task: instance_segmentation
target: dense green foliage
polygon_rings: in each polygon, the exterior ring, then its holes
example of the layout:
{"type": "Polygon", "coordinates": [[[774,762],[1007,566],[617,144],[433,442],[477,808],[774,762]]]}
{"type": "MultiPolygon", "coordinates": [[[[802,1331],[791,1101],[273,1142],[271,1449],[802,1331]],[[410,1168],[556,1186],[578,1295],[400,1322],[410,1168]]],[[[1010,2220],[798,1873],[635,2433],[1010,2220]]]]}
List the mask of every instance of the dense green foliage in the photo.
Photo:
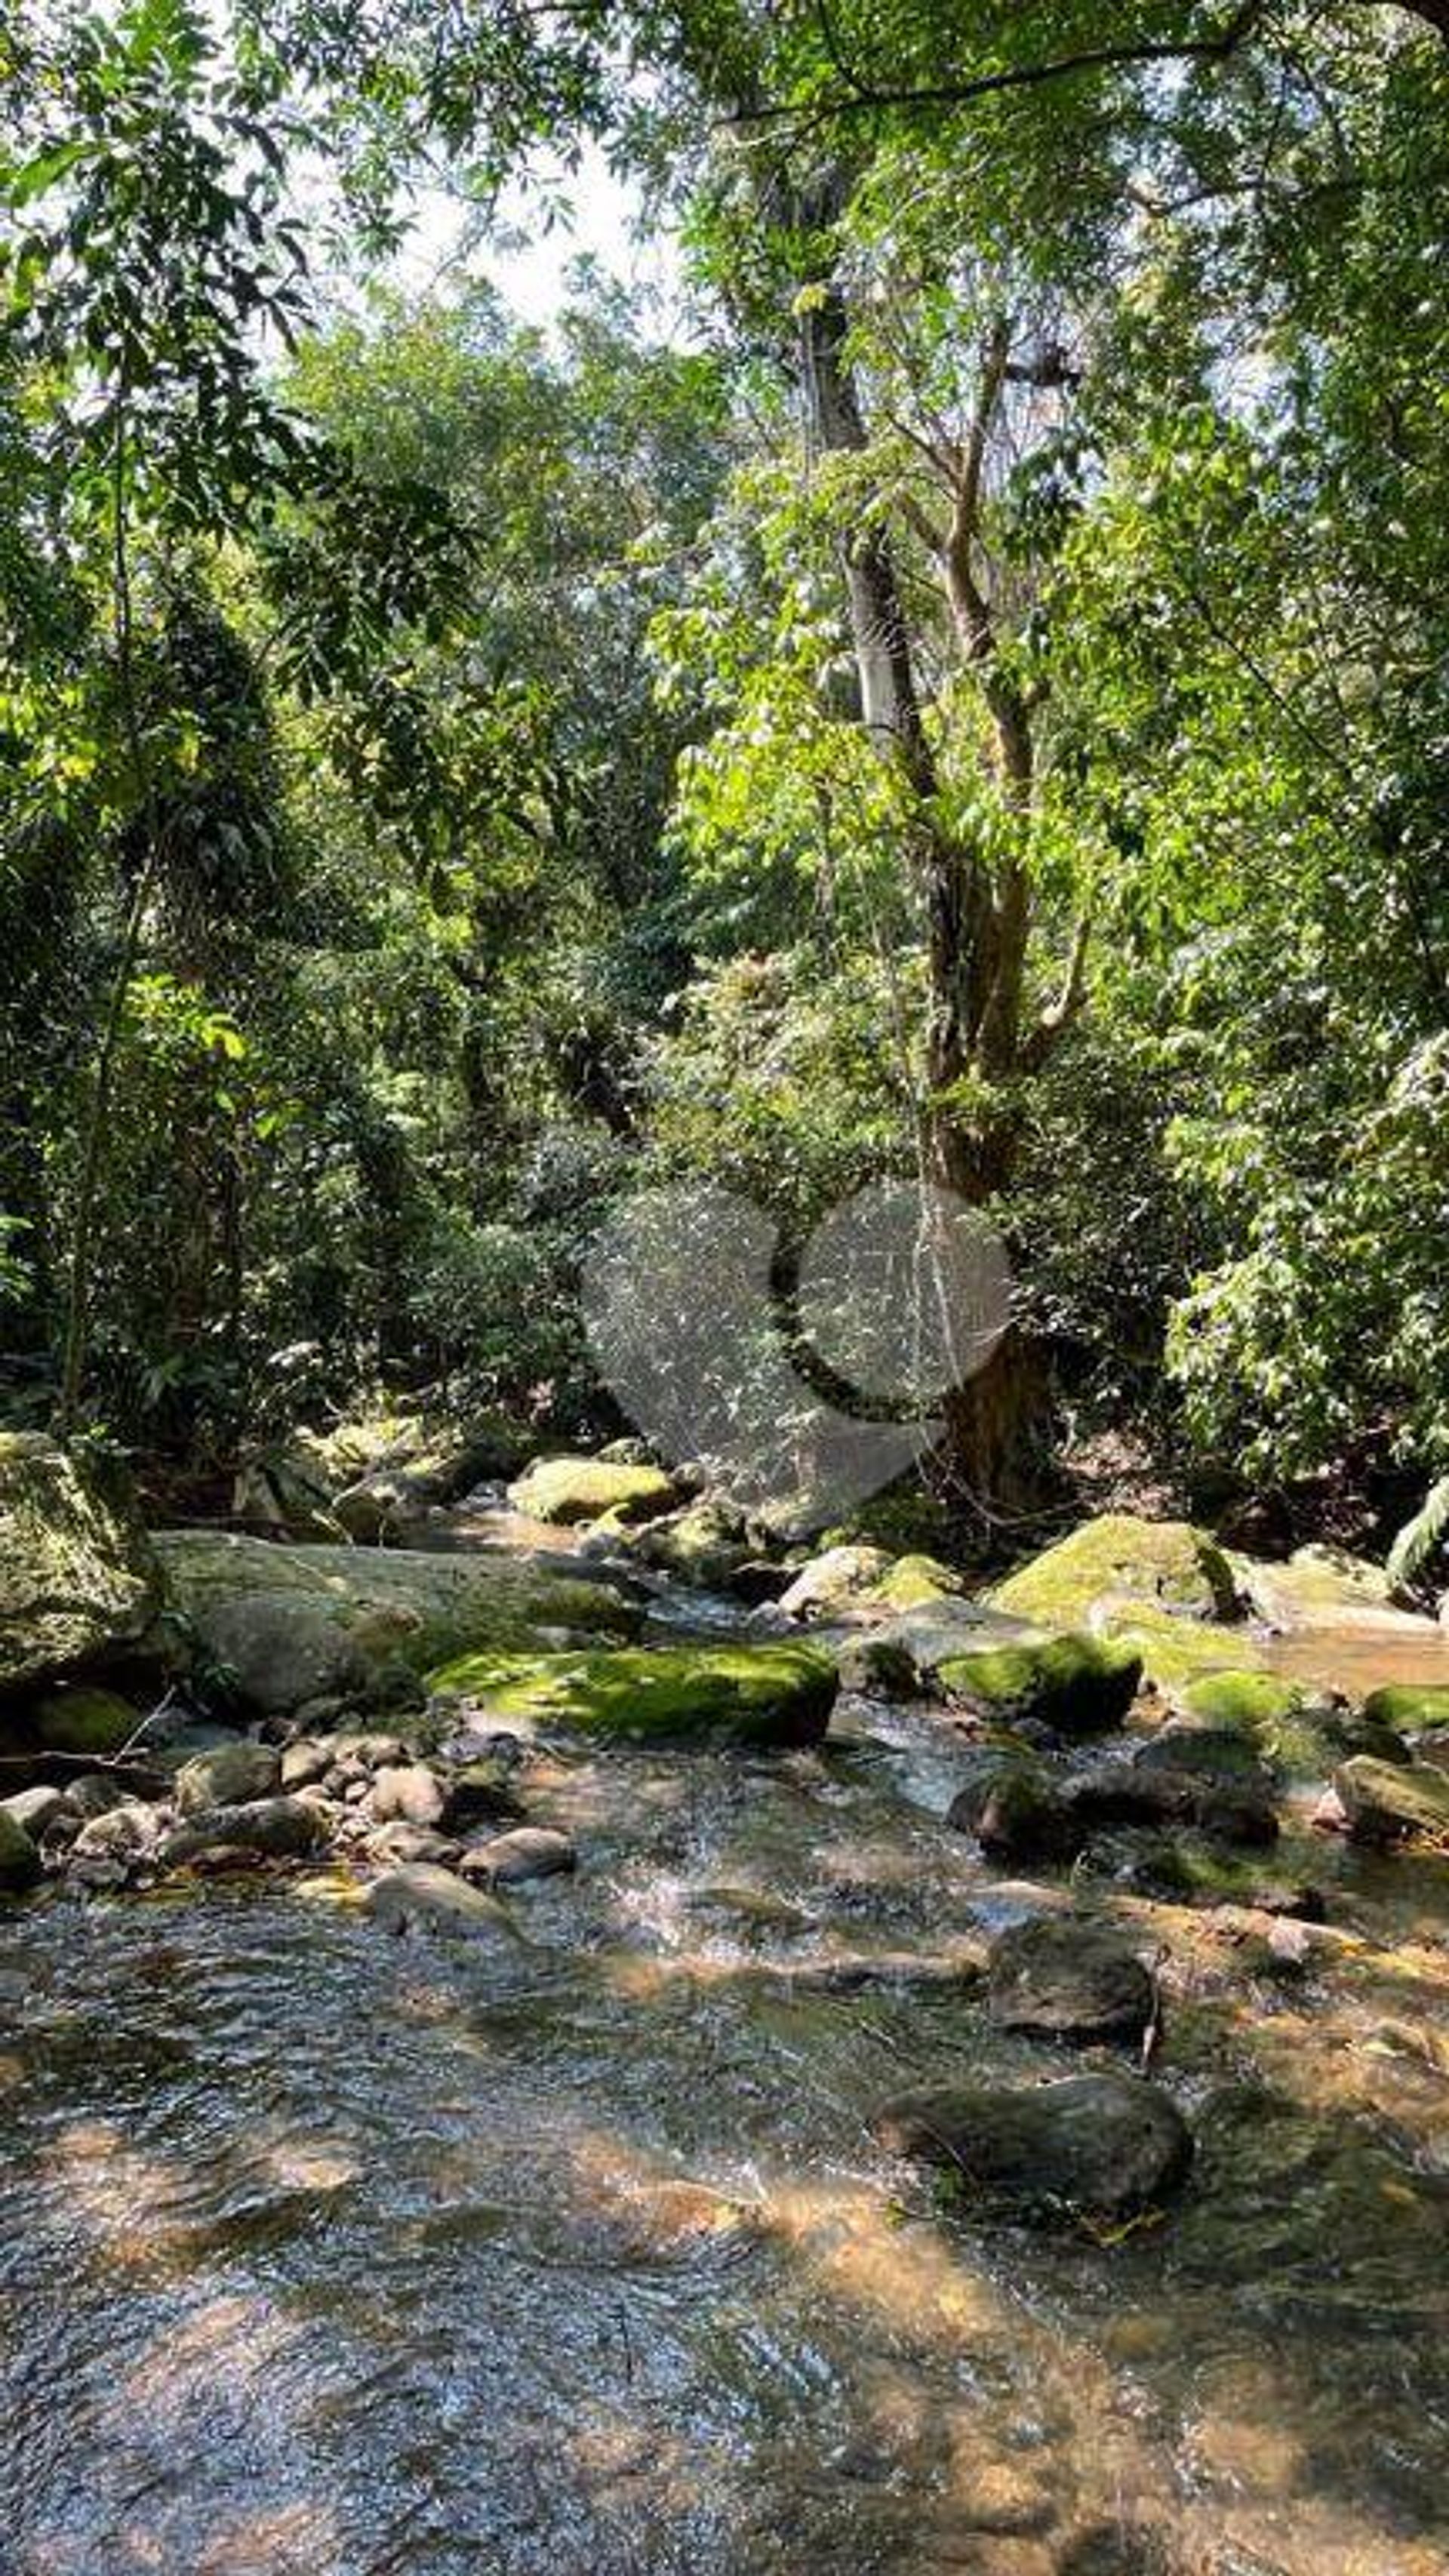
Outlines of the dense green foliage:
{"type": "Polygon", "coordinates": [[[711,0],[543,11],[483,0],[459,11],[137,0],[103,24],[35,5],[0,18],[4,326],[0,351],[0,976],[0,1335],[37,1410],[59,1393],[137,1441],[202,1457],[379,1376],[505,1398],[564,1425],[607,1419],[575,1316],[579,1252],[619,1194],[679,1173],[746,1190],[799,1234],[873,1173],[930,1165],[990,1200],[1016,1253],[1023,1336],[1071,1429],[1143,1436],[1181,1468],[1319,1499],[1347,1488],[1393,1519],[1449,1467],[1449,886],[1443,805],[1449,576],[1449,51],[1436,9],[1179,6],[956,10],[857,0],[830,12],[711,0]],[[697,305],[673,346],[590,273],[548,327],[518,320],[477,283],[406,299],[386,264],[422,175],[472,196],[592,137],[634,168],[681,239],[697,305]]]}

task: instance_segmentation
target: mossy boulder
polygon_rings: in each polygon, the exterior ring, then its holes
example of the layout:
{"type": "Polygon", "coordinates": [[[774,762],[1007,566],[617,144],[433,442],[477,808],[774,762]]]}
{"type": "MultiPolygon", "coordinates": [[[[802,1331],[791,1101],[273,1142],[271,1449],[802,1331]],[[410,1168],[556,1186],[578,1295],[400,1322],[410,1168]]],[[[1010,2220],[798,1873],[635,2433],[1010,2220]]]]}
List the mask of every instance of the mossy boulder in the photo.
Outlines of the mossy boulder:
{"type": "Polygon", "coordinates": [[[523,1515],[550,1524],[572,1524],[593,1521],[612,1513],[628,1524],[650,1521],[672,1510],[680,1498],[676,1484],[661,1468],[646,1464],[613,1463],[597,1458],[565,1456],[537,1460],[507,1488],[510,1506],[523,1515]]]}
{"type": "Polygon", "coordinates": [[[994,1589],[991,1597],[1001,1610],[1054,1627],[1072,1627],[1087,1623],[1094,1606],[1109,1594],[1139,1600],[1186,1620],[1229,1619],[1235,1611],[1238,1596],[1228,1557],[1206,1533],[1182,1521],[1155,1522],[1120,1513],[1094,1518],[1018,1569],[994,1589]]]}
{"type": "Polygon", "coordinates": [[[919,1553],[900,1557],[870,1590],[869,1598],[893,1610],[906,1611],[926,1607],[945,1599],[960,1597],[966,1590],[964,1579],[951,1568],[934,1557],[919,1553]]]}
{"type": "Polygon", "coordinates": [[[1029,1642],[986,1644],[944,1660],[938,1667],[939,1680],[951,1696],[1006,1724],[1032,1720],[1065,1735],[1082,1735],[1105,1731],[1124,1721],[1142,1680],[1142,1658],[1130,1647],[1081,1635],[1065,1635],[1029,1642]]]}
{"type": "Polygon", "coordinates": [[[7,1690],[73,1668],[140,1637],[153,1617],[160,1594],[157,1563],[133,1500],[118,1470],[79,1450],[67,1450],[40,1434],[0,1434],[0,1687],[7,1690]]]}
{"type": "Polygon", "coordinates": [[[1251,1736],[1281,1724],[1301,1711],[1307,1697],[1300,1686],[1263,1670],[1225,1669],[1203,1673],[1183,1686],[1180,1695],[1182,1709],[1193,1722],[1204,1727],[1230,1730],[1251,1736]]]}
{"type": "Polygon", "coordinates": [[[1381,1845],[1407,1839],[1427,1841],[1449,1850],[1449,1777],[1439,1770],[1381,1762],[1367,1756],[1355,1756],[1335,1771],[1333,1784],[1354,1841],[1381,1845]]]}
{"type": "Polygon", "coordinates": [[[28,1732],[42,1751],[103,1758],[117,1754],[133,1738],[142,1722],[143,1712],[114,1692],[96,1686],[60,1685],[31,1704],[26,1712],[28,1732]]]}
{"type": "Polygon", "coordinates": [[[773,1643],[545,1654],[531,1657],[468,1656],[431,1673],[428,1684],[434,1695],[475,1699],[498,1722],[557,1726],[598,1738],[673,1744],[799,1745],[816,1741],[825,1731],[837,1691],[833,1660],[804,1644],[773,1643]]]}
{"type": "Polygon", "coordinates": [[[1196,1679],[1210,1674],[1267,1670],[1265,1657],[1246,1631],[1215,1622],[1190,1620],[1154,1604],[1109,1594],[1096,1604],[1091,1621],[1093,1632],[1128,1646],[1142,1656],[1145,1682],[1158,1692],[1176,1698],[1196,1679]]]}
{"type": "Polygon", "coordinates": [[[1370,1693],[1364,1705],[1364,1718],[1369,1724],[1383,1726],[1403,1735],[1449,1729],[1449,1683],[1436,1684],[1403,1684],[1384,1686],[1370,1693]]]}
{"type": "Polygon", "coordinates": [[[193,1673],[252,1709],[278,1714],[332,1693],[378,1706],[403,1694],[402,1685],[446,1658],[473,1649],[512,1653],[559,1634],[633,1635],[638,1609],[603,1581],[583,1580],[541,1555],[524,1558],[333,1547],[295,1547],[209,1530],[161,1532],[156,1542],[176,1616],[169,1629],[173,1652],[193,1673]]]}
{"type": "Polygon", "coordinates": [[[726,1585],[751,1554],[743,1516],[725,1504],[700,1499],[682,1510],[650,1523],[638,1536],[634,1549],[635,1560],[667,1573],[690,1586],[708,1588],[726,1585]]]}

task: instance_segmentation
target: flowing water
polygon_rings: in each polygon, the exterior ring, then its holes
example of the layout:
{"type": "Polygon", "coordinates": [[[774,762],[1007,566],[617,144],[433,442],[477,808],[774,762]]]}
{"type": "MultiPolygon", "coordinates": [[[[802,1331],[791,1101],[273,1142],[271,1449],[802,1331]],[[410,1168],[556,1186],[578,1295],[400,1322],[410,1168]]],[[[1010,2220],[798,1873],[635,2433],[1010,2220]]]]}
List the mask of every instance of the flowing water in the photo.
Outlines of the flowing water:
{"type": "Polygon", "coordinates": [[[531,1942],[513,1961],[454,1942],[385,1936],[328,1884],[31,1906],[0,1925],[0,2446],[2,2576],[881,2576],[1428,2576],[1449,2561],[1449,1869],[1435,1859],[1364,1862],[1302,1831],[1282,1864],[1318,1880],[1353,1939],[1296,1959],[1233,1919],[1104,1898],[1165,1951],[1166,2033],[1157,2069],[1199,2131],[1195,2176],[1169,2216],[1112,2244],[952,2212],[870,2142],[870,2106],[909,2082],[1069,2071],[1065,2052],[991,2032],[967,1969],[990,1929],[1067,1891],[1007,1885],[940,1823],[962,1756],[939,1719],[849,1702],[822,1751],[779,1758],[538,1756],[525,1783],[531,1815],[575,1833],[581,1872],[514,1900],[531,1942]]]}

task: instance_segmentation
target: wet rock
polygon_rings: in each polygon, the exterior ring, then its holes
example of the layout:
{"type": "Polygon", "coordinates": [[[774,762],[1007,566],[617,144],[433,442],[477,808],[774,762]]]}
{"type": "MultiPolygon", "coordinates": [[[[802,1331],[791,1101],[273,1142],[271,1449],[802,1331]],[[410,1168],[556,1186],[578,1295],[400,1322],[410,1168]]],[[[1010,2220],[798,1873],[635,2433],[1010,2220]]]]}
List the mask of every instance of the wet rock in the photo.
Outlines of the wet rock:
{"type": "Polygon", "coordinates": [[[1073,1737],[1103,1731],[1119,1726],[1130,1709],[1142,1679],[1142,1659],[1130,1648],[1084,1636],[1066,1635],[1034,1642],[983,1645],[940,1662],[937,1678],[953,1698],[1004,1723],[1034,1723],[1073,1737]]]}
{"type": "Polygon", "coordinates": [[[278,1786],[282,1763],[277,1748],[238,1737],[185,1763],[176,1775],[174,1790],[176,1807],[183,1818],[198,1817],[213,1809],[235,1807],[271,1796],[278,1786]]]}
{"type": "Polygon", "coordinates": [[[0,1687],[8,1689],[46,1677],[138,1638],[153,1618],[160,1596],[159,1568],[122,1475],[88,1454],[70,1452],[40,1433],[0,1433],[0,1687]]]}
{"type": "Polygon", "coordinates": [[[1075,1814],[1062,1793],[1061,1785],[1024,1751],[988,1749],[973,1757],[968,1777],[951,1804],[946,1821],[954,1829],[974,1836],[989,1857],[1010,1863],[1068,1862],[1079,1852],[1090,1828],[1075,1814]]]}
{"type": "Polygon", "coordinates": [[[1192,2156],[1192,2136],[1169,2096],[1146,2080],[1112,2074],[1089,2074],[1037,2087],[967,2087],[906,2093],[884,2104],[874,2119],[876,2133],[888,2150],[944,2168],[964,2198],[1005,2201],[1025,2214],[1045,2220],[1077,2212],[1108,2220],[1124,2218],[1169,2196],[1186,2175],[1192,2156]]]}
{"type": "Polygon", "coordinates": [[[57,1819],[72,1812],[65,1790],[49,1784],[39,1784],[16,1793],[0,1801],[0,1813],[8,1816],[34,1841],[39,1843],[57,1819]]]}
{"type": "Polygon", "coordinates": [[[836,1615],[872,1594],[893,1563],[886,1550],[868,1545],[845,1544],[828,1549],[810,1560],[797,1574],[779,1598],[779,1609],[790,1618],[819,1619],[836,1615]]]}
{"type": "Polygon", "coordinates": [[[1104,1595],[1125,1596],[1151,1604],[1180,1619],[1230,1620],[1237,1606],[1237,1585],[1227,1556],[1206,1533],[1184,1522],[1148,1520],[1120,1513],[1090,1520],[996,1585],[991,1597],[1000,1609],[1059,1628],[1087,1624],[1092,1609],[1104,1595]]]}
{"type": "Polygon", "coordinates": [[[441,1830],[453,1836],[469,1836],[478,1826],[510,1821],[522,1813],[520,1801],[511,1781],[516,1765],[504,1754],[488,1754],[464,1764],[447,1779],[439,1822],[441,1830]]]}
{"type": "Polygon", "coordinates": [[[577,1851],[569,1836],[548,1829],[523,1826],[465,1848],[457,1864],[461,1873],[489,1884],[512,1884],[555,1875],[572,1873],[577,1867],[577,1851]]]}
{"type": "Polygon", "coordinates": [[[82,1774],[67,1783],[67,1798],[72,1809],[84,1822],[110,1812],[125,1801],[127,1793],[124,1787],[113,1774],[98,1772],[82,1774]]]}
{"type": "Polygon", "coordinates": [[[390,1866],[404,1866],[418,1861],[448,1866],[458,1858],[457,1841],[431,1829],[415,1826],[402,1821],[393,1821],[376,1828],[366,1836],[365,1850],[377,1862],[390,1866]]]}
{"type": "Polygon", "coordinates": [[[429,1676],[435,1694],[477,1699],[494,1719],[574,1730],[601,1739],[702,1745],[787,1746],[816,1742],[825,1732],[838,1685],[832,1660],[800,1643],[757,1645],[695,1645],[653,1650],[610,1650],[519,1658],[469,1657],[429,1676]]]}
{"type": "Polygon", "coordinates": [[[165,1822],[155,1809],[135,1801],[123,1800],[83,1824],[69,1847],[68,1862],[69,1873],[83,1884],[102,1887],[122,1884],[134,1871],[150,1862],[157,1852],[165,1822]]]}
{"type": "Polygon", "coordinates": [[[543,1625],[583,1634],[633,1634],[638,1610],[604,1581],[585,1581],[550,1566],[546,1558],[320,1546],[288,1546],[211,1530],[161,1532],[156,1542],[173,1598],[199,1653],[212,1665],[228,1668],[239,1701],[267,1715],[280,1715],[333,1694],[379,1707],[419,1696],[418,1674],[442,1659],[474,1648],[507,1653],[526,1649],[543,1625]]]}
{"type": "Polygon", "coordinates": [[[748,1607],[776,1605],[792,1580],[791,1569],[768,1559],[750,1557],[733,1569],[724,1588],[748,1607]]]}
{"type": "Polygon", "coordinates": [[[443,1816],[446,1796],[444,1780],[423,1763],[403,1766],[383,1765],[373,1773],[370,1802],[373,1815],[379,1822],[398,1820],[426,1828],[437,1828],[443,1816]]]}
{"type": "Polygon", "coordinates": [[[1272,1782],[1251,1741],[1230,1728],[1167,1725],[1134,1754],[1132,1768],[1137,1773],[1166,1773],[1249,1784],[1265,1798],[1272,1795],[1272,1782]]]}
{"type": "Polygon", "coordinates": [[[848,1639],[837,1651],[836,1662],[841,1688],[861,1693],[911,1697],[919,1687],[918,1665],[906,1645],[895,1638],[866,1630],[848,1639]]]}
{"type": "Polygon", "coordinates": [[[397,1933],[415,1930],[491,1937],[496,1943],[510,1947],[521,1944],[521,1936],[503,1906],[488,1893],[435,1864],[419,1863],[389,1871],[373,1883],[362,1900],[363,1910],[387,1930],[397,1933]]]}
{"type": "Polygon", "coordinates": [[[0,1890],[9,1893],[22,1892],[37,1882],[42,1873],[42,1861],[35,1842],[21,1821],[0,1806],[0,1890]]]}
{"type": "Polygon", "coordinates": [[[1357,1755],[1334,1773],[1333,1786],[1353,1840],[1370,1844],[1387,1844],[1404,1839],[1426,1840],[1449,1846],[1449,1776],[1436,1770],[1390,1764],[1357,1755]]]}
{"type": "Polygon", "coordinates": [[[1250,1779],[1217,1778],[1177,1769],[1145,1769],[1137,1764],[1111,1763],[1092,1773],[1075,1776],[1065,1787],[1064,1798],[1084,1837],[1114,1826],[1182,1827],[1230,1842],[1266,1847],[1278,1839],[1279,1821],[1268,1791],[1250,1779]]]}
{"type": "Polygon", "coordinates": [[[998,2027],[1076,2040],[1139,2040],[1153,2018],[1156,1998],[1152,1979],[1127,1937],[1109,1927],[1073,1913],[1041,1917],[1012,1927],[994,1944],[989,1961],[989,2014],[998,2027]]]}
{"type": "Polygon", "coordinates": [[[165,1868],[184,1866],[209,1853],[236,1853],[267,1859],[304,1858],[316,1853],[329,1838],[330,1820],[325,1806],[301,1795],[264,1797],[241,1805],[215,1808],[167,1836],[158,1855],[165,1868]]]}
{"type": "Polygon", "coordinates": [[[650,1521],[672,1510],[681,1497],[673,1479],[658,1467],[647,1463],[610,1462],[601,1458],[568,1456],[536,1460],[508,1488],[508,1502],[517,1513],[548,1523],[572,1524],[596,1520],[614,1513],[624,1525],[650,1521]]]}

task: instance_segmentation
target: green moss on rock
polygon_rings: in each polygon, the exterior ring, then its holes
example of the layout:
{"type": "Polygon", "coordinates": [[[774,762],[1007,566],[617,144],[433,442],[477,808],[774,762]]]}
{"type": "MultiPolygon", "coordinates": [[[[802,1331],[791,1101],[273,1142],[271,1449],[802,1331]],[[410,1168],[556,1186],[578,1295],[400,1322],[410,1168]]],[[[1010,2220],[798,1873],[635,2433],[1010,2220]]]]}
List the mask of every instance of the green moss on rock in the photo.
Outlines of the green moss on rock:
{"type": "Polygon", "coordinates": [[[158,1568],[133,1500],[117,1470],[86,1452],[66,1450],[40,1434],[0,1434],[0,1689],[40,1680],[137,1638],[152,1618],[159,1594],[158,1568]]]}
{"type": "Polygon", "coordinates": [[[1200,1725],[1251,1734],[1283,1724],[1303,1707],[1305,1694],[1299,1686],[1267,1672],[1236,1669],[1206,1672],[1183,1687],[1180,1698],[1187,1714],[1200,1725]]]}
{"type": "Polygon", "coordinates": [[[428,1686],[436,1695],[475,1698],[498,1720],[560,1725],[599,1738],[689,1744],[796,1745],[816,1741],[825,1731],[836,1695],[837,1679],[832,1659],[805,1645],[773,1643],[755,1646],[708,1646],[545,1654],[529,1657],[468,1656],[431,1673],[428,1686]]]}
{"type": "Polygon", "coordinates": [[[1099,1732],[1122,1723],[1141,1684],[1142,1659],[1132,1648],[1085,1636],[1069,1635],[1032,1642],[1000,1644],[958,1654],[939,1664],[939,1679],[951,1694],[1002,1720],[1032,1719],[1069,1735],[1099,1732]]]}
{"type": "Polygon", "coordinates": [[[28,1713],[35,1740],[46,1751],[101,1758],[116,1754],[131,1740],[142,1721],[142,1712],[116,1694],[100,1687],[59,1687],[32,1705],[28,1713]]]}
{"type": "Polygon", "coordinates": [[[923,1607],[941,1600],[960,1596],[966,1590],[962,1577],[938,1559],[923,1553],[900,1557],[871,1589],[869,1599],[901,1611],[923,1607]]]}
{"type": "Polygon", "coordinates": [[[1155,1606],[1183,1619],[1230,1619],[1237,1604],[1234,1578],[1226,1555],[1207,1534],[1183,1522],[1156,1522],[1118,1513],[1093,1519],[1011,1574],[991,1595],[999,1609],[1053,1626],[1081,1625],[1105,1595],[1126,1596],[1155,1606]]]}
{"type": "Polygon", "coordinates": [[[670,1511],[678,1500],[678,1492],[668,1475],[655,1466],[607,1462],[598,1458],[568,1456],[535,1461],[508,1489],[509,1503],[521,1514],[546,1523],[569,1524],[596,1520],[609,1513],[628,1523],[647,1521],[670,1511]]]}
{"type": "Polygon", "coordinates": [[[1150,1602],[1110,1601],[1100,1605],[1092,1623],[1095,1632],[1130,1647],[1141,1655],[1145,1679],[1152,1688],[1175,1696],[1201,1676],[1220,1673],[1246,1673],[1267,1669],[1263,1654],[1243,1630],[1182,1618],[1150,1602]]]}
{"type": "Polygon", "coordinates": [[[395,1693],[397,1682],[464,1651],[518,1652],[558,1632],[629,1635],[637,1630],[639,1611],[605,1583],[580,1579],[539,1558],[316,1546],[288,1547],[223,1532],[184,1530],[159,1534],[157,1543],[172,1598],[179,1653],[203,1678],[222,1676],[237,1701],[269,1713],[289,1710],[312,1698],[338,1693],[376,1705],[395,1693]]]}
{"type": "Polygon", "coordinates": [[[1370,1694],[1364,1705],[1364,1717],[1369,1723],[1385,1726],[1403,1735],[1449,1728],[1449,1684],[1402,1684],[1381,1687],[1370,1694]]]}

